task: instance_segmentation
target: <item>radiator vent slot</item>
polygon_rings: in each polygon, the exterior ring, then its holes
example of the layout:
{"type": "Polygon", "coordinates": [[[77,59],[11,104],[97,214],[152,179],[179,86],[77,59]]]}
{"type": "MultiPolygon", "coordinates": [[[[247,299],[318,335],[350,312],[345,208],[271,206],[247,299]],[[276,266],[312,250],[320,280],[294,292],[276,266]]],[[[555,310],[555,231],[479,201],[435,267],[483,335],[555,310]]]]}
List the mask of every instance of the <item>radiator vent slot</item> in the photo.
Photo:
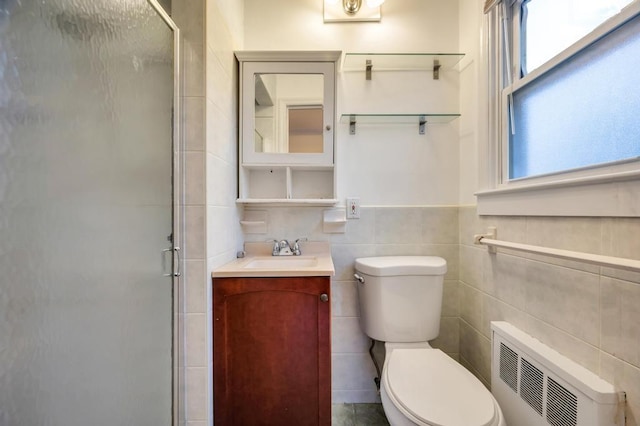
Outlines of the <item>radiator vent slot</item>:
{"type": "Polygon", "coordinates": [[[518,354],[503,343],[500,343],[500,363],[499,367],[500,373],[500,377],[514,392],[518,392],[517,382],[518,378],[518,354]]]}
{"type": "Polygon", "coordinates": [[[547,421],[553,426],[577,426],[577,397],[571,392],[551,378],[548,378],[547,399],[547,421]]]}
{"type": "Polygon", "coordinates": [[[523,400],[541,416],[543,413],[543,402],[544,376],[543,372],[528,362],[526,359],[522,358],[521,361],[520,388],[520,395],[523,400]]]}

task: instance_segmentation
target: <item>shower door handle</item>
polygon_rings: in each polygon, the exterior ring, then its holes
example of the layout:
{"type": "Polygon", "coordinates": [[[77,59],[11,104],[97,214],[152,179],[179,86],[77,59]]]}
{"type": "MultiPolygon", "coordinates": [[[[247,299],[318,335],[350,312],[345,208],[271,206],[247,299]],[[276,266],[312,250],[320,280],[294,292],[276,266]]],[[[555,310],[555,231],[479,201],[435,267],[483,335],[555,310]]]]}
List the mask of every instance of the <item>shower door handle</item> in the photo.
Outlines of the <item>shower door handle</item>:
{"type": "MultiPolygon", "coordinates": [[[[163,270],[167,270],[167,252],[171,255],[168,262],[171,268],[173,268],[172,263],[173,248],[167,248],[162,250],[162,264],[163,270]]],[[[172,271],[171,273],[163,273],[164,278],[165,277],[169,277],[173,276],[173,275],[172,271]]]]}
{"type": "Polygon", "coordinates": [[[166,270],[167,258],[167,253],[170,253],[171,255],[169,258],[169,266],[171,264],[172,272],[163,274],[164,277],[177,277],[181,276],[181,264],[180,247],[173,247],[162,250],[163,258],[163,269],[166,270]],[[177,266],[175,272],[173,269],[173,259],[174,261],[173,253],[175,252],[177,256],[177,266]]]}
{"type": "Polygon", "coordinates": [[[180,277],[181,275],[181,258],[180,251],[181,251],[180,247],[173,247],[177,257],[176,261],[177,267],[176,265],[176,270],[173,274],[174,277],[180,277]]]}

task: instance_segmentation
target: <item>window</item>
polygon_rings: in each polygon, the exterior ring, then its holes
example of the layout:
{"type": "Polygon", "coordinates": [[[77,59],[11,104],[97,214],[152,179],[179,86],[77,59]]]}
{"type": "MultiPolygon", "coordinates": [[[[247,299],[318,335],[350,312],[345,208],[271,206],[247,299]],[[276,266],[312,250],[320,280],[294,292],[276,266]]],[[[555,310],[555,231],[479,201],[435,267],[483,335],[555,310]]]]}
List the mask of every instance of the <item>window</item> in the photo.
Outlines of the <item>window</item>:
{"type": "MultiPolygon", "coordinates": [[[[612,182],[632,181],[640,188],[640,100],[640,87],[637,83],[637,71],[640,67],[640,0],[502,0],[499,6],[491,11],[487,20],[489,47],[489,129],[489,163],[494,177],[487,190],[479,192],[479,210],[484,195],[530,191],[537,191],[536,203],[549,203],[551,199],[545,196],[562,187],[579,187],[582,195],[586,188],[612,182]]],[[[606,215],[602,211],[592,214],[582,212],[577,206],[578,215],[606,215]]],[[[598,195],[594,193],[590,200],[598,200],[598,195]]],[[[544,208],[539,208],[540,214],[546,214],[544,208]]],[[[632,210],[637,214],[637,204],[632,210]]],[[[495,210],[489,214],[501,214],[495,210]]]]}
{"type": "Polygon", "coordinates": [[[585,36],[605,21],[618,13],[633,0],[570,0],[525,0],[521,5],[521,29],[523,43],[521,51],[522,65],[522,74],[525,75],[535,69],[585,36]]]}
{"type": "Polygon", "coordinates": [[[640,67],[640,17],[636,17],[548,71],[543,75],[512,92],[515,127],[509,137],[509,179],[517,179],[640,158],[640,86],[637,82],[637,71],[640,67]]]}

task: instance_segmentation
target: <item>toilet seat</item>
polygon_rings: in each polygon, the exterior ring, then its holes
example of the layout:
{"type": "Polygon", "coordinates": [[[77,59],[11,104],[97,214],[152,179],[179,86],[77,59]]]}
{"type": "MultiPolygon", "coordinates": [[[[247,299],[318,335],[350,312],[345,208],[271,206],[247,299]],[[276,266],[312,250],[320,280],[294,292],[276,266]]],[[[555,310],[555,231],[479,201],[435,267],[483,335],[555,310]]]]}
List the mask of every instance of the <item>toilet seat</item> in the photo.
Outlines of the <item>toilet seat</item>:
{"type": "Polygon", "coordinates": [[[438,349],[394,349],[389,355],[384,375],[385,389],[396,406],[422,424],[432,426],[490,426],[496,423],[496,409],[493,397],[477,378],[455,361],[438,349]]]}

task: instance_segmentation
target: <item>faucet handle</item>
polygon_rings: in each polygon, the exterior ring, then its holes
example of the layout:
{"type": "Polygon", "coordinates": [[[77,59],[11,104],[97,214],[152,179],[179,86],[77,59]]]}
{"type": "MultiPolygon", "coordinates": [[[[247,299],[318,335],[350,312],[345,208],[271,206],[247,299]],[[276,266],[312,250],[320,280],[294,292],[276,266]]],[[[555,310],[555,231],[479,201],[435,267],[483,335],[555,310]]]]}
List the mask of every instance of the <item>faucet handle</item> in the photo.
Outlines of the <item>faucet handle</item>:
{"type": "Polygon", "coordinates": [[[274,243],[272,250],[272,255],[275,256],[279,255],[280,248],[278,240],[274,239],[267,239],[266,242],[270,242],[274,243]]]}
{"type": "Polygon", "coordinates": [[[302,237],[297,239],[296,239],[292,250],[294,255],[298,255],[297,256],[302,254],[300,249],[299,242],[302,241],[308,241],[308,238],[306,237],[302,237]]]}

